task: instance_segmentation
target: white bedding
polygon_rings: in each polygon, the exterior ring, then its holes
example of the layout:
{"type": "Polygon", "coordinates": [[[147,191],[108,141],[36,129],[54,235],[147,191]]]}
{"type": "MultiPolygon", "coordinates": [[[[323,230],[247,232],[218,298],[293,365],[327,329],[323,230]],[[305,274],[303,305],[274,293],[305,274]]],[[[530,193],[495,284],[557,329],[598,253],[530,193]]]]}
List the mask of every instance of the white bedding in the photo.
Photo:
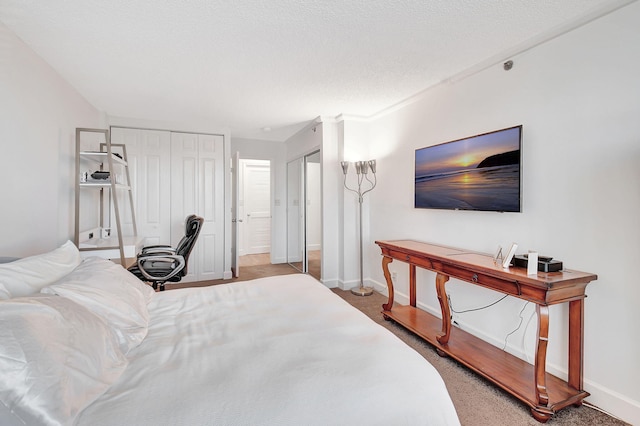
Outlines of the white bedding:
{"type": "Polygon", "coordinates": [[[0,425],[102,426],[215,425],[459,425],[456,413],[440,375],[419,354],[308,275],[288,275],[200,288],[190,288],[156,293],[120,266],[105,259],[86,259],[78,266],[76,247],[69,243],[51,252],[0,267],[0,351],[0,425]],[[68,260],[59,261],[62,252],[68,260]]]}
{"type": "Polygon", "coordinates": [[[129,364],[123,375],[100,397],[79,415],[78,424],[87,426],[114,425],[338,425],[409,424],[450,425],[459,424],[455,410],[440,376],[419,354],[312,278],[305,275],[288,275],[202,288],[191,288],[157,293],[149,304],[150,322],[146,339],[128,354],[129,364]]]}

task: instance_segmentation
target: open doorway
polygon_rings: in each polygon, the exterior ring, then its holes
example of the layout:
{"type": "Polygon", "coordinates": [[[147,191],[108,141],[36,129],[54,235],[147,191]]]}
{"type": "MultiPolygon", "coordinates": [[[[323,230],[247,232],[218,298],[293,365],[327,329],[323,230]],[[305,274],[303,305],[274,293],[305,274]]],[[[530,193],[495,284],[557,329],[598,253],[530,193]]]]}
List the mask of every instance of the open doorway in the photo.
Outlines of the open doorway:
{"type": "Polygon", "coordinates": [[[239,221],[238,238],[239,267],[271,264],[271,162],[267,160],[258,160],[240,159],[238,166],[239,170],[238,177],[238,217],[239,221]]]}

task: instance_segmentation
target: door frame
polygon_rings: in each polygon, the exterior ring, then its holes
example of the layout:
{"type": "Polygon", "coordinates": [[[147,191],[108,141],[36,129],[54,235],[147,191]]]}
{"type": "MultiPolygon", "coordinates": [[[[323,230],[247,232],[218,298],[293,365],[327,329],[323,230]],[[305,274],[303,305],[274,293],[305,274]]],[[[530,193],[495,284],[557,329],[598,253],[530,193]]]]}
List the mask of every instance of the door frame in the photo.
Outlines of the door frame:
{"type": "Polygon", "coordinates": [[[239,255],[239,229],[238,220],[242,221],[242,219],[238,219],[239,181],[239,167],[240,153],[236,150],[231,159],[230,181],[231,183],[231,242],[231,270],[232,276],[236,278],[239,277],[240,272],[239,255]]]}

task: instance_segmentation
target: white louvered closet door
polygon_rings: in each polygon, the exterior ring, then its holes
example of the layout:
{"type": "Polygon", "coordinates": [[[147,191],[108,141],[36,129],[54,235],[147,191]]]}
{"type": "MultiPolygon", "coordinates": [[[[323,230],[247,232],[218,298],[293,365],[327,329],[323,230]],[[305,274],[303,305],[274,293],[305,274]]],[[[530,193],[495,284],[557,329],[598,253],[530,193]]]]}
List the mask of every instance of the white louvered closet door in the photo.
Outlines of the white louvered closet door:
{"type": "Polygon", "coordinates": [[[191,214],[197,214],[205,219],[199,238],[189,260],[188,274],[182,281],[197,281],[223,278],[224,267],[224,136],[171,132],[171,224],[172,245],[175,245],[184,234],[184,219],[191,214]]]}

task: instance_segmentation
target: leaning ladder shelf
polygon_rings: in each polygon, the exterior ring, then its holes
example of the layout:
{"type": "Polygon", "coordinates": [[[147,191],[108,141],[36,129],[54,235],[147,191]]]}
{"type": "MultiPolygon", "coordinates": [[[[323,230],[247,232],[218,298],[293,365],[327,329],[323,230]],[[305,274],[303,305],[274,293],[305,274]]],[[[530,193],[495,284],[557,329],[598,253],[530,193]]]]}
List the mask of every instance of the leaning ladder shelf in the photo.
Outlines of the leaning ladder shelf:
{"type": "Polygon", "coordinates": [[[109,130],[104,129],[76,128],[76,145],[75,166],[76,170],[75,197],[75,231],[74,242],[80,251],[112,250],[118,249],[120,262],[124,267],[126,262],[125,251],[125,244],[137,246],[137,229],[132,191],[126,151],[126,147],[121,144],[112,144],[109,130]],[[83,189],[96,189],[100,191],[100,227],[104,228],[104,205],[105,191],[110,193],[115,217],[117,237],[103,238],[99,235],[92,239],[91,244],[80,244],[80,207],[81,193],[83,189]],[[123,236],[122,221],[119,202],[118,191],[126,191],[128,194],[133,232],[133,236],[129,237],[123,236]],[[81,160],[94,162],[100,165],[100,170],[104,171],[105,165],[110,173],[109,178],[104,180],[94,180],[90,181],[81,179],[83,173],[81,167],[81,160]],[[104,142],[99,143],[99,151],[81,151],[82,141],[82,135],[85,133],[102,135],[104,142]],[[124,171],[125,183],[119,183],[114,172],[116,167],[122,167],[124,171]],[[116,155],[113,151],[114,146],[123,151],[121,156],[116,155]]]}

